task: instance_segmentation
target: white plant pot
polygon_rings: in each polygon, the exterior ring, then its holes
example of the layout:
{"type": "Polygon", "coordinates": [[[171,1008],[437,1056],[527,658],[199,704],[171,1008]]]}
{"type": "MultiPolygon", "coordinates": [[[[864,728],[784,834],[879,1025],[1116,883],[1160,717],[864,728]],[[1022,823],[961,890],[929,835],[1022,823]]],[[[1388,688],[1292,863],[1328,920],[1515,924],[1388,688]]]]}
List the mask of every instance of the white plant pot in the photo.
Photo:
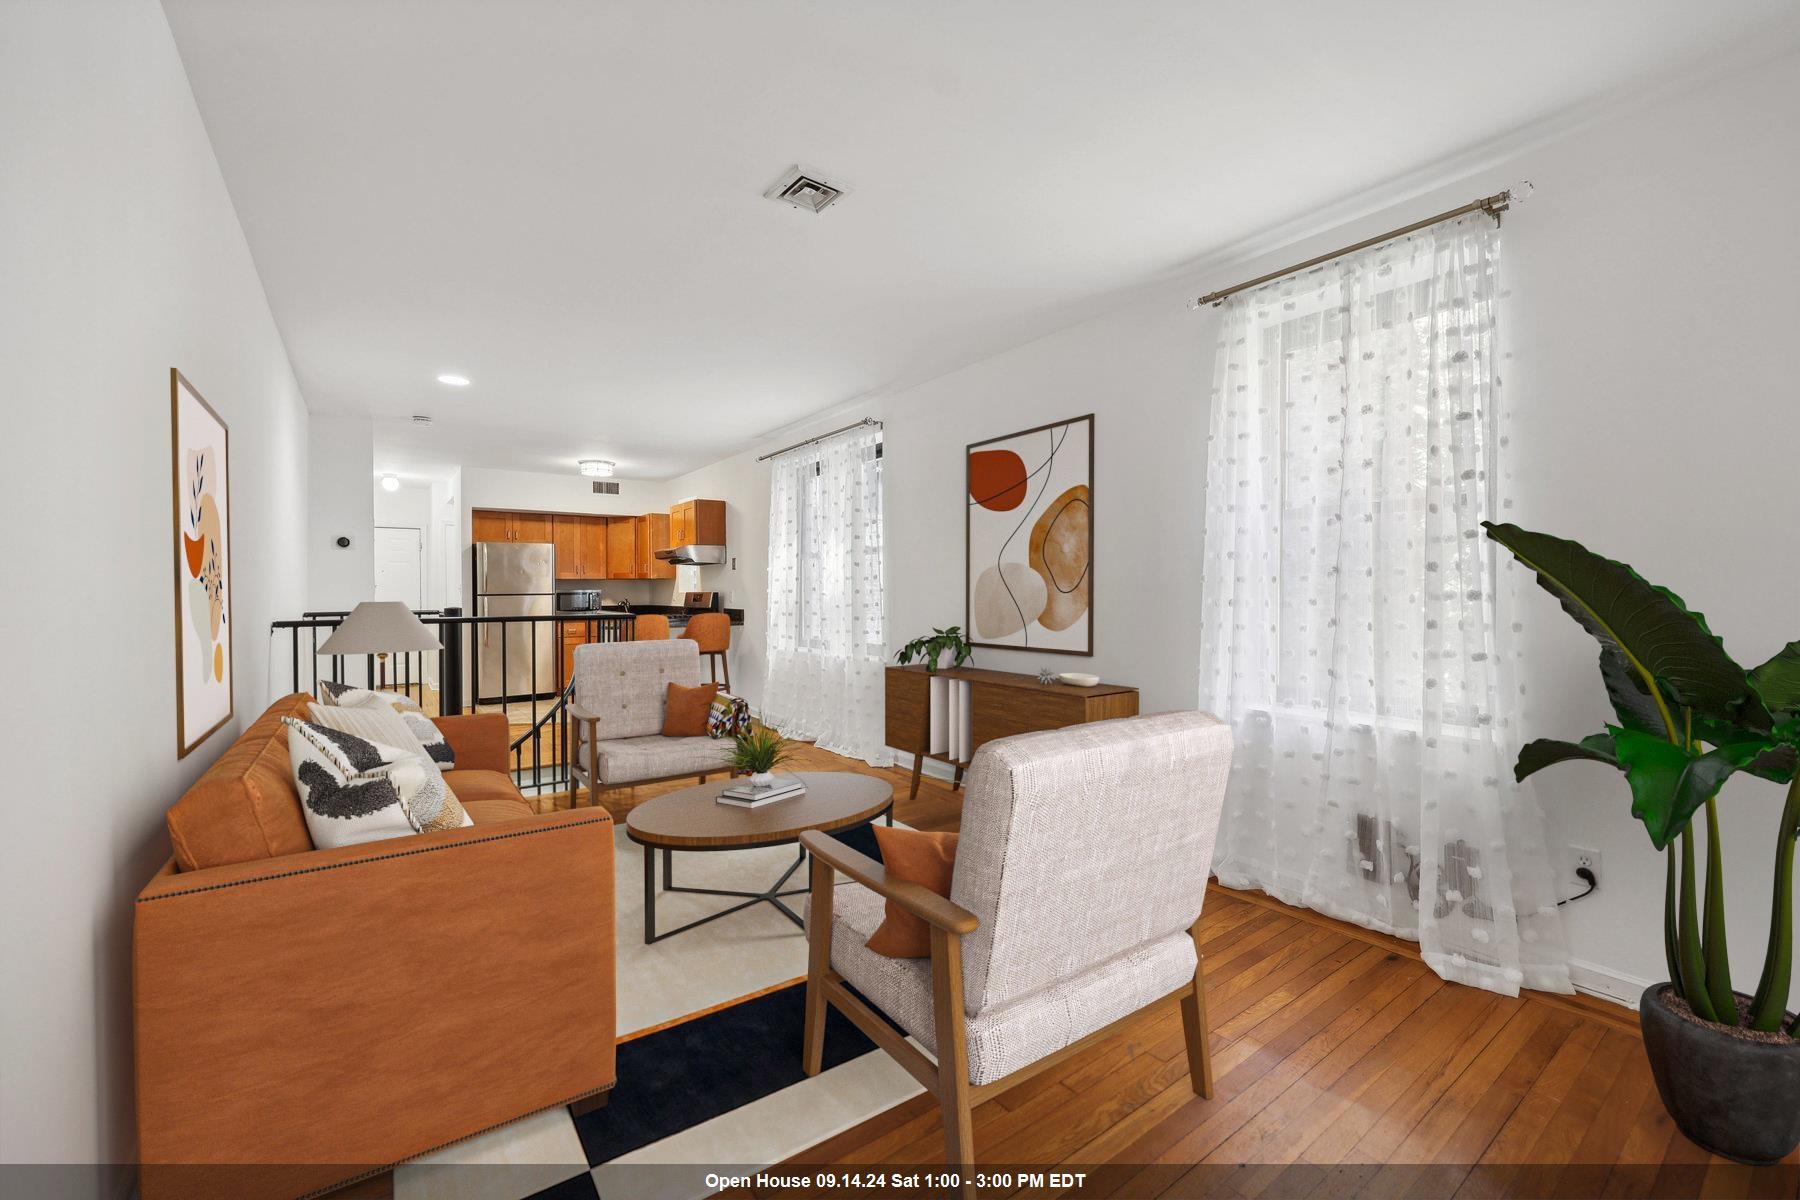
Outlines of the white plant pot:
{"type": "Polygon", "coordinates": [[[757,772],[751,774],[750,779],[751,786],[759,789],[772,787],[775,783],[775,775],[771,772],[757,772]]]}

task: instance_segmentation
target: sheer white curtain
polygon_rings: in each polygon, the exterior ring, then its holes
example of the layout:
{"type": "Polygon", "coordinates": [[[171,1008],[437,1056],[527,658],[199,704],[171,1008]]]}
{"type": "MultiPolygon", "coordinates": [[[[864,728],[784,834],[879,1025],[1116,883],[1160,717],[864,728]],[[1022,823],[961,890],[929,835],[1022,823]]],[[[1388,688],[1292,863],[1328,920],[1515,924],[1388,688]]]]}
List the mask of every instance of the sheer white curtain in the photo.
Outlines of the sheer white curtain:
{"type": "Polygon", "coordinates": [[[1234,724],[1237,748],[1214,868],[1219,880],[1420,942],[1425,959],[1443,977],[1501,992],[1572,990],[1541,815],[1533,793],[1511,779],[1520,689],[1498,622],[1509,621],[1513,579],[1478,527],[1497,507],[1502,445],[1496,336],[1500,234],[1486,215],[1472,214],[1230,299],[1222,318],[1208,447],[1200,702],[1234,724]]]}
{"type": "Polygon", "coordinates": [[[882,547],[881,431],[867,426],[773,459],[769,527],[768,669],[761,718],[788,737],[814,741],[823,748],[881,766],[891,764],[884,731],[885,628],[882,547]]]}

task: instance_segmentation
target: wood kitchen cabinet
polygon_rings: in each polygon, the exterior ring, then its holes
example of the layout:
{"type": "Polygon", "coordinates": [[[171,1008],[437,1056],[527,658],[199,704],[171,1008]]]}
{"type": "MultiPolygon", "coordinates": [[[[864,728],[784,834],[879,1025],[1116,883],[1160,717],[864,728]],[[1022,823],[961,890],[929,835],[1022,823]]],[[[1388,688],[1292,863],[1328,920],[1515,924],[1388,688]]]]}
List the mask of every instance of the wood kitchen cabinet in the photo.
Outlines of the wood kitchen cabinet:
{"type": "Polygon", "coordinates": [[[605,578],[618,579],[640,578],[638,572],[639,556],[637,546],[638,519],[634,517],[609,517],[607,521],[607,554],[608,572],[605,578]]]}
{"type": "Polygon", "coordinates": [[[671,544],[671,519],[667,514],[651,513],[637,518],[638,526],[636,532],[639,577],[649,579],[673,579],[677,570],[673,564],[654,555],[657,550],[667,549],[671,544]]]}
{"type": "Polygon", "coordinates": [[[678,544],[724,544],[724,505],[722,501],[687,501],[666,514],[659,512],[630,516],[613,516],[478,509],[471,511],[471,534],[473,542],[549,542],[555,547],[557,580],[672,579],[677,574],[674,565],[655,557],[655,552],[678,544]]]}
{"type": "Polygon", "coordinates": [[[688,545],[726,545],[726,525],[725,502],[718,500],[695,499],[681,502],[669,510],[669,544],[677,546],[688,545]]]}
{"type": "Polygon", "coordinates": [[[552,539],[556,549],[556,578],[561,579],[594,580],[608,578],[607,518],[593,515],[559,514],[552,517],[552,539]]]}
{"type": "Polygon", "coordinates": [[[476,542],[553,542],[552,517],[548,514],[499,510],[473,510],[471,514],[472,540],[476,542]]]}

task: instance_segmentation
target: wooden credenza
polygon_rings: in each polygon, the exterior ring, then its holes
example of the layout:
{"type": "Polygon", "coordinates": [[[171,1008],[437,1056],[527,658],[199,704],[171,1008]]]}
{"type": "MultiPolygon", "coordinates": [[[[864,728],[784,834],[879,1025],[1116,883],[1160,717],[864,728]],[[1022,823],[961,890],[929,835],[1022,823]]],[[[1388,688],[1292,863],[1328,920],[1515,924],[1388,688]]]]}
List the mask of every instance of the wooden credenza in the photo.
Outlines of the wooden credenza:
{"type": "Polygon", "coordinates": [[[932,677],[920,666],[889,666],[886,675],[886,743],[914,756],[910,795],[917,795],[923,759],[930,757],[950,763],[955,769],[953,788],[959,787],[963,772],[975,750],[988,741],[1005,736],[1139,714],[1139,693],[1135,687],[1103,683],[1092,687],[1077,687],[1056,683],[1044,684],[1032,675],[973,668],[941,668],[932,677]],[[968,683],[969,731],[967,754],[959,758],[931,751],[930,680],[935,678],[968,683]]]}

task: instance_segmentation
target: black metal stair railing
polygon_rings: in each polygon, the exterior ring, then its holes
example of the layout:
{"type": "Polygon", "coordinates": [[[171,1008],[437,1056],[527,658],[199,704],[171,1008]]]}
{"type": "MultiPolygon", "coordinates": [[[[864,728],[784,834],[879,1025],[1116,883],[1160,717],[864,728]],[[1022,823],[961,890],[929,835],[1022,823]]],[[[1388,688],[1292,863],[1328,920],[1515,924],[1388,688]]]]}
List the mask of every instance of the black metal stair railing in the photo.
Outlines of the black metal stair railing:
{"type": "Polygon", "coordinates": [[[457,607],[414,611],[422,623],[438,632],[440,649],[384,655],[320,655],[318,648],[349,613],[341,611],[305,612],[300,619],[271,622],[272,653],[285,633],[290,670],[289,691],[317,695],[321,680],[406,694],[429,714],[443,716],[470,712],[501,711],[512,727],[524,730],[509,742],[513,778],[520,788],[535,795],[568,786],[572,748],[569,709],[573,694],[574,678],[565,678],[562,653],[563,629],[573,622],[582,626],[586,642],[614,642],[630,639],[630,616],[468,616],[457,607]],[[484,697],[476,642],[481,631],[498,625],[500,689],[484,697]],[[525,629],[531,670],[523,692],[508,693],[510,643],[515,629],[525,629]],[[556,668],[551,679],[538,679],[539,638],[548,639],[556,668]],[[435,684],[426,663],[436,657],[435,684]]]}

